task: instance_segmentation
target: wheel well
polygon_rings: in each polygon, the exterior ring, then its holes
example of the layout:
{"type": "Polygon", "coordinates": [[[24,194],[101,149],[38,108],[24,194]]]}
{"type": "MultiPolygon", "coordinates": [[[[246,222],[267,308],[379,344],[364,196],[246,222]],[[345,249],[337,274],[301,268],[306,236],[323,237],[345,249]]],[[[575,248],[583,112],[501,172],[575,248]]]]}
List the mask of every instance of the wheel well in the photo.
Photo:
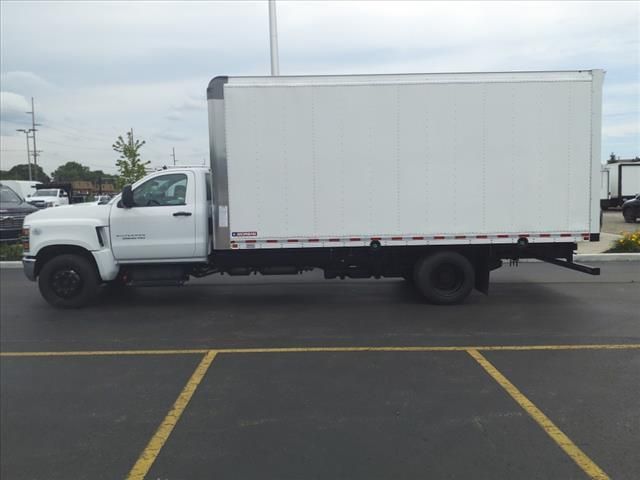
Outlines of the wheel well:
{"type": "Polygon", "coordinates": [[[36,256],[35,275],[37,276],[45,264],[54,257],[65,254],[74,254],[87,258],[97,270],[97,265],[93,256],[90,251],[82,247],[71,245],[53,245],[41,249],[36,256]]]}

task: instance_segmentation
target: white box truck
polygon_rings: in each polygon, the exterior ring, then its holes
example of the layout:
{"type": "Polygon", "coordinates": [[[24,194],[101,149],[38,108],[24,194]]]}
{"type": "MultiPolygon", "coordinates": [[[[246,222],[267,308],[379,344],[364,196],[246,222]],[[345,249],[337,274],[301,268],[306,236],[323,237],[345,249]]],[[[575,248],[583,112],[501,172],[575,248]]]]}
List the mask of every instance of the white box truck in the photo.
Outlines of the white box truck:
{"type": "Polygon", "coordinates": [[[207,88],[211,167],[178,167],[157,171],[128,187],[108,204],[49,209],[29,216],[25,222],[25,274],[38,282],[42,294],[53,306],[72,307],[87,304],[101,282],[131,285],[180,285],[190,278],[216,273],[233,275],[266,274],[296,274],[312,268],[323,268],[326,278],[404,277],[415,285],[428,301],[441,304],[460,303],[474,287],[487,294],[490,271],[500,266],[503,259],[536,258],[594,275],[600,270],[572,262],[577,242],[599,239],[600,145],[603,70],[584,71],[336,76],[215,77],[207,88]]]}
{"type": "Polygon", "coordinates": [[[628,161],[624,161],[607,164],[605,167],[609,173],[609,188],[610,192],[609,201],[602,207],[605,209],[613,207],[621,206],[625,201],[633,198],[640,193],[640,160],[632,160],[628,161]]]}

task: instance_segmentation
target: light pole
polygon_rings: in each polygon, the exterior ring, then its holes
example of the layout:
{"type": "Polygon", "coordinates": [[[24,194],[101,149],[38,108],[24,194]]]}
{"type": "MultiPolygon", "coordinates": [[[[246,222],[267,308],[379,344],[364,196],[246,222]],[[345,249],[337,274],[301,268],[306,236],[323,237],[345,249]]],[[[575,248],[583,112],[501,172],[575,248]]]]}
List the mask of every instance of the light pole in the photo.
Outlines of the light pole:
{"type": "Polygon", "coordinates": [[[271,65],[271,76],[279,76],[279,68],[278,45],[277,30],[276,9],[275,0],[269,0],[269,21],[270,43],[271,65]]]}
{"type": "Polygon", "coordinates": [[[34,166],[36,169],[36,177],[37,175],[37,157],[39,153],[37,149],[36,140],[36,136],[35,132],[37,131],[36,126],[41,126],[35,122],[35,114],[34,99],[35,98],[31,97],[31,103],[32,107],[31,111],[24,113],[31,115],[32,123],[32,128],[29,130],[32,132],[33,144],[33,152],[34,166]]]}
{"type": "Polygon", "coordinates": [[[27,154],[28,162],[28,171],[29,181],[32,181],[31,161],[31,157],[29,143],[29,133],[33,131],[33,129],[17,129],[16,131],[25,133],[26,137],[27,154]]]}

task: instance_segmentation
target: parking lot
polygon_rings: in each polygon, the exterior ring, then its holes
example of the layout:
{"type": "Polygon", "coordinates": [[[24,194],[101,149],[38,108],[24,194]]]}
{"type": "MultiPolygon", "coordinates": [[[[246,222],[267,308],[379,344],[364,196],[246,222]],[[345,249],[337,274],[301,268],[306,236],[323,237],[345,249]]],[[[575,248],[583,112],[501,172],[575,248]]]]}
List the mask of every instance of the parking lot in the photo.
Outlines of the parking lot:
{"type": "Polygon", "coordinates": [[[426,306],[402,280],[324,281],[316,271],[300,277],[209,277],[180,288],[149,288],[121,293],[104,292],[96,306],[80,311],[52,310],[18,269],[0,271],[1,478],[145,478],[178,479],[221,478],[638,478],[640,469],[640,268],[636,262],[602,262],[602,277],[592,277],[536,262],[494,272],[490,296],[474,293],[464,305],[452,307],[426,306]]]}
{"type": "Polygon", "coordinates": [[[631,232],[640,229],[640,224],[636,223],[634,224],[626,223],[622,215],[622,211],[618,208],[612,209],[603,212],[603,219],[601,232],[619,235],[623,232],[631,232]]]}

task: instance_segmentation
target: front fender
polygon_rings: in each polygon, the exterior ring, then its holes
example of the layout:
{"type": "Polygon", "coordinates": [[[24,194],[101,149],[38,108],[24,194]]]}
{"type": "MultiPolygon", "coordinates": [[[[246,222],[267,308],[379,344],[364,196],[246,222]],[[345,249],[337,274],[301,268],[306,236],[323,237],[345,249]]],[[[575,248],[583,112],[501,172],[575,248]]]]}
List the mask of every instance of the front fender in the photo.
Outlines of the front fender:
{"type": "Polygon", "coordinates": [[[97,229],[102,226],[100,222],[96,220],[51,219],[34,222],[29,225],[30,229],[30,243],[28,255],[36,256],[40,250],[48,246],[61,245],[70,245],[80,247],[90,251],[96,251],[104,248],[97,229]]]}
{"type": "Polygon", "coordinates": [[[107,229],[100,220],[86,219],[48,219],[30,222],[26,222],[30,230],[30,241],[29,252],[24,252],[25,257],[37,258],[39,253],[49,247],[59,247],[63,249],[69,247],[78,247],[90,253],[93,257],[102,280],[109,281],[115,279],[119,271],[119,266],[114,258],[108,242],[109,235],[107,229]]]}

